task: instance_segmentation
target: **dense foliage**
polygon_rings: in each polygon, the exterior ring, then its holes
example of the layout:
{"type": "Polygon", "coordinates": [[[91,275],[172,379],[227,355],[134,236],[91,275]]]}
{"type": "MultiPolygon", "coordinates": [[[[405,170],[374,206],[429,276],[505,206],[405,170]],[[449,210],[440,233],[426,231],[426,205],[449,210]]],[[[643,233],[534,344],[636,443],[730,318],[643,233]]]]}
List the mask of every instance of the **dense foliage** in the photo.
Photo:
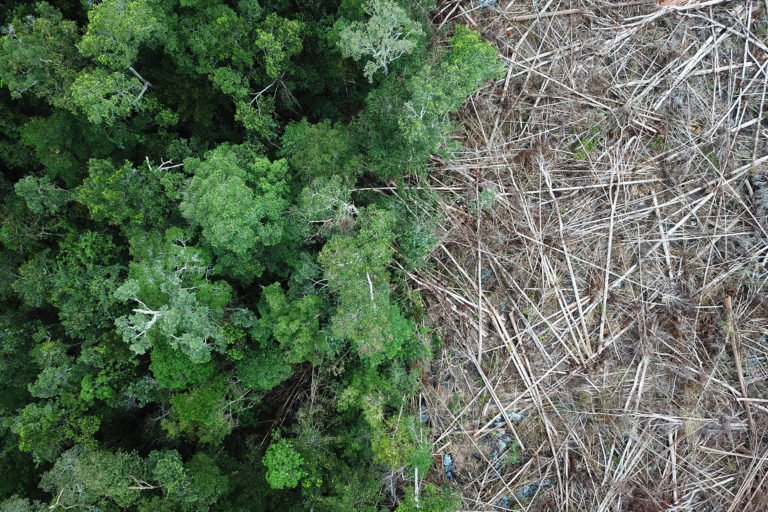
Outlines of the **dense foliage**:
{"type": "MultiPolygon", "coordinates": [[[[415,361],[430,355],[417,322],[417,306],[395,269],[414,266],[430,247],[417,219],[392,198],[358,189],[424,172],[429,155],[445,151],[451,113],[499,69],[495,51],[474,32],[457,25],[449,40],[431,31],[425,2],[398,0],[326,0],[311,2],[238,0],[125,0],[28,2],[19,0],[0,4],[0,192],[0,353],[0,510],[255,510],[374,511],[399,506],[406,511],[422,507],[408,487],[416,466],[425,476],[432,460],[421,423],[402,409],[420,379],[415,361]],[[398,475],[398,487],[381,485],[386,474],[398,475]]],[[[429,486],[421,501],[430,510],[447,510],[456,505],[451,497],[429,486]]]]}

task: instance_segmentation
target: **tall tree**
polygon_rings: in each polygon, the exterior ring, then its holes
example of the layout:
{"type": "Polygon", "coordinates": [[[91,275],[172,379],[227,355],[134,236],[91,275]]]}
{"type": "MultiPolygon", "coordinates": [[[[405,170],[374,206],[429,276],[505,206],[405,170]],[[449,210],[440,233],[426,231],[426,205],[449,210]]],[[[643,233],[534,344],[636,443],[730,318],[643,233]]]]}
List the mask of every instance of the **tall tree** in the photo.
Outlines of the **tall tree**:
{"type": "Polygon", "coordinates": [[[350,57],[357,61],[365,57],[369,57],[364,68],[364,75],[372,83],[375,72],[382,68],[385,75],[389,75],[389,65],[396,60],[414,50],[418,43],[418,39],[424,36],[424,31],[419,24],[410,18],[407,11],[393,0],[369,0],[366,5],[365,11],[369,17],[365,24],[356,20],[343,28],[340,33],[338,46],[345,57],[350,57]]]}

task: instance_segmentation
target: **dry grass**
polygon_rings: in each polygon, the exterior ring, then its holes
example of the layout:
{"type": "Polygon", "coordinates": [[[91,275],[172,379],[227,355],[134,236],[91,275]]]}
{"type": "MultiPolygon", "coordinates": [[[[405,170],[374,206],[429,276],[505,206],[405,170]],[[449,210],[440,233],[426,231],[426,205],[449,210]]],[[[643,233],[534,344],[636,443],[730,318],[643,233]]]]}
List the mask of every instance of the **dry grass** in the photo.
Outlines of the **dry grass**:
{"type": "Polygon", "coordinates": [[[437,162],[429,180],[438,192],[444,223],[431,268],[409,276],[428,304],[428,318],[446,344],[426,374],[422,399],[429,409],[437,455],[451,454],[457,470],[450,485],[461,492],[466,510],[668,511],[768,511],[768,212],[767,1],[673,1],[612,3],[596,0],[499,1],[494,9],[454,0],[443,3],[434,18],[437,25],[451,20],[471,25],[497,46],[509,71],[503,79],[477,94],[465,107],[461,121],[463,150],[453,161],[437,162]]]}

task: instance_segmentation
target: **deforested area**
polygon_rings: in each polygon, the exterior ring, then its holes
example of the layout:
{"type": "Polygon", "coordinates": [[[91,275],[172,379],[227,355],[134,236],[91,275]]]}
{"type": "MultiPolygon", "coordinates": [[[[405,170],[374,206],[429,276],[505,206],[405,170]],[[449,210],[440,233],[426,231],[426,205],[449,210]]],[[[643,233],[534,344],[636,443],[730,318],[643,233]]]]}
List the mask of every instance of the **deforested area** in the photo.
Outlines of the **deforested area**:
{"type": "Polygon", "coordinates": [[[439,354],[427,366],[418,401],[433,429],[434,452],[443,465],[442,480],[461,492],[464,510],[677,511],[759,511],[768,508],[768,269],[766,86],[768,82],[767,5],[761,1],[709,1],[612,2],[588,1],[445,2],[433,15],[436,24],[462,20],[498,48],[506,74],[471,97],[462,110],[457,141],[464,147],[451,159],[436,158],[427,180],[434,191],[440,241],[431,253],[431,266],[408,274],[422,296],[439,354]]]}

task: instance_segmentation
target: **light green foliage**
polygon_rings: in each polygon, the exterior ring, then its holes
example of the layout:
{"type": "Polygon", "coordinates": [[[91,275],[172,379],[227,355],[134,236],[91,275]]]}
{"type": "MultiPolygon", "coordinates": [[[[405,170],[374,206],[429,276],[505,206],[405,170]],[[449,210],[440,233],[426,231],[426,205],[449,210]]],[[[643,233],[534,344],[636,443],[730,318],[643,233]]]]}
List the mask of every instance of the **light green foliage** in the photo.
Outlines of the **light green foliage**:
{"type": "Polygon", "coordinates": [[[412,324],[402,317],[397,306],[390,303],[389,275],[387,267],[391,262],[394,251],[394,218],[389,211],[370,209],[361,215],[360,232],[355,236],[335,235],[324,247],[319,257],[331,289],[338,294],[338,305],[332,321],[332,331],[335,336],[351,341],[358,353],[373,365],[395,356],[407,338],[413,335],[412,324]]]}
{"type": "Polygon", "coordinates": [[[426,66],[406,84],[410,96],[399,119],[399,125],[407,141],[411,144],[425,146],[430,151],[434,151],[451,128],[447,118],[448,114],[456,111],[470,94],[475,92],[485,80],[499,77],[502,69],[495,50],[491,45],[480,40],[476,32],[459,25],[456,29],[456,33],[451,39],[451,50],[437,67],[426,66]]]}
{"type": "Polygon", "coordinates": [[[85,485],[80,478],[77,471],[79,460],[84,450],[80,447],[75,447],[68,450],[61,455],[50,470],[42,475],[40,487],[51,494],[58,496],[58,501],[66,507],[81,508],[91,506],[97,502],[99,497],[85,485]]]}
{"type": "Polygon", "coordinates": [[[41,486],[52,494],[58,496],[59,502],[63,507],[85,507],[95,505],[105,499],[112,500],[118,507],[128,507],[140,497],[140,491],[132,488],[143,478],[143,462],[135,453],[111,452],[76,447],[69,450],[60,457],[49,472],[43,475],[41,486]]]}
{"type": "Polygon", "coordinates": [[[423,172],[430,154],[438,153],[452,128],[449,116],[458,110],[468,96],[474,93],[485,80],[501,76],[502,68],[495,51],[491,45],[480,40],[477,33],[462,26],[457,26],[455,35],[451,39],[451,48],[436,64],[428,63],[412,75],[406,78],[404,82],[388,81],[368,95],[366,107],[356,124],[362,132],[361,136],[368,139],[366,147],[370,163],[376,173],[386,178],[399,176],[408,172],[423,172]]]}
{"type": "Polygon", "coordinates": [[[294,488],[307,473],[302,469],[303,459],[288,440],[281,438],[278,442],[270,444],[262,461],[267,468],[266,479],[270,486],[274,489],[294,488]]]}
{"type": "Polygon", "coordinates": [[[152,451],[145,460],[134,452],[128,453],[119,451],[114,453],[102,450],[75,447],[62,454],[51,469],[42,476],[41,487],[56,497],[60,507],[82,510],[107,510],[126,509],[141,502],[146,495],[156,489],[161,490],[166,501],[171,504],[173,510],[194,511],[205,511],[226,489],[227,481],[211,458],[200,452],[185,464],[176,450],[152,451]]]}
{"type": "Polygon", "coordinates": [[[168,495],[176,498],[185,494],[189,485],[189,480],[186,474],[180,454],[175,450],[161,450],[151,452],[147,458],[147,471],[152,480],[162,487],[168,495]]]}
{"type": "Polygon", "coordinates": [[[41,365],[41,371],[34,382],[28,385],[29,392],[33,397],[40,398],[51,398],[56,396],[60,393],[61,389],[68,385],[72,371],[73,362],[71,357],[66,356],[65,350],[62,346],[61,356],[46,366],[41,365]]]}
{"type": "MultiPolygon", "coordinates": [[[[404,406],[404,398],[411,395],[414,391],[418,382],[417,374],[407,374],[402,367],[395,364],[390,366],[378,367],[364,366],[352,372],[338,396],[338,410],[343,411],[349,411],[357,416],[361,416],[369,426],[375,431],[386,428],[386,409],[397,410],[404,406]],[[362,411],[362,416],[355,411],[362,411]]],[[[364,440],[370,445],[370,434],[364,440]]]]}
{"type": "Polygon", "coordinates": [[[427,484],[423,486],[417,501],[413,487],[409,488],[406,493],[406,499],[399,504],[395,512],[454,512],[458,510],[461,505],[461,499],[453,494],[449,489],[438,490],[433,484],[427,484]]]}
{"type": "Polygon", "coordinates": [[[310,238],[317,235],[322,231],[327,234],[340,225],[353,222],[353,213],[357,211],[351,201],[351,192],[349,186],[341,176],[332,176],[328,178],[320,177],[312,180],[310,184],[303,188],[298,201],[298,205],[294,214],[296,221],[294,227],[303,238],[310,238]]]}
{"type": "Polygon", "coordinates": [[[115,298],[133,303],[132,314],[122,316],[116,320],[116,325],[124,340],[136,354],[142,354],[152,347],[155,341],[163,342],[187,355],[193,363],[203,363],[209,360],[214,349],[223,353],[226,349],[226,338],[221,327],[224,316],[223,308],[231,299],[231,288],[225,281],[212,281],[208,279],[209,266],[204,255],[198,248],[187,246],[185,234],[176,228],[167,232],[165,241],[161,244],[156,240],[146,241],[140,251],[141,260],[130,264],[129,278],[114,292],[115,298]]]}
{"type": "Polygon", "coordinates": [[[105,221],[118,226],[152,224],[156,229],[158,220],[166,218],[173,208],[172,200],[178,196],[183,177],[177,170],[158,166],[153,166],[147,162],[136,167],[126,161],[120,168],[105,160],[93,159],[88,164],[89,175],[75,191],[77,200],[86,205],[92,218],[97,221],[105,221]]]}
{"type": "Polygon", "coordinates": [[[302,48],[301,31],[305,28],[300,21],[284,19],[272,12],[266,19],[257,26],[254,47],[261,53],[267,76],[274,79],[278,77],[288,64],[291,57],[300,52],[302,48]]]}
{"type": "Polygon", "coordinates": [[[587,135],[578,142],[574,154],[574,159],[583,160],[587,158],[588,154],[596,149],[600,146],[601,140],[598,127],[594,126],[587,135]]]}
{"type": "Polygon", "coordinates": [[[257,258],[260,251],[281,242],[284,236],[285,212],[288,206],[288,165],[284,159],[272,162],[257,153],[254,147],[247,145],[235,146],[224,144],[213,151],[206,153],[205,159],[187,159],[184,163],[185,170],[194,174],[184,192],[184,198],[180,206],[181,213],[193,223],[202,227],[202,235],[220,257],[229,256],[224,269],[227,273],[246,279],[260,275],[262,271],[257,258]]]}
{"type": "Polygon", "coordinates": [[[78,39],[77,24],[68,20],[63,20],[60,12],[45,2],[38,2],[36,6],[36,15],[22,19],[14,19],[7,29],[7,34],[0,39],[0,80],[11,92],[12,97],[19,98],[29,91],[55,106],[62,108],[70,108],[71,101],[67,92],[74,79],[80,64],[75,45],[78,39]]]}
{"type": "Polygon", "coordinates": [[[48,506],[36,500],[32,501],[25,498],[21,498],[15,495],[14,495],[0,503],[0,512],[45,512],[49,510],[48,506]]]}
{"type": "Polygon", "coordinates": [[[55,215],[59,209],[61,209],[68,199],[67,191],[56,187],[48,176],[37,177],[33,176],[26,176],[17,182],[14,186],[15,193],[24,199],[28,207],[33,213],[38,214],[55,215]]]}
{"type": "Polygon", "coordinates": [[[128,116],[138,107],[138,103],[144,90],[142,83],[135,77],[120,71],[111,72],[104,69],[98,68],[91,71],[84,71],[79,74],[72,86],[71,91],[73,101],[85,114],[90,122],[97,124],[113,125],[116,121],[128,116]]]}
{"type": "Polygon", "coordinates": [[[266,97],[262,96],[253,103],[248,100],[241,100],[236,102],[236,108],[235,119],[241,123],[248,130],[255,134],[269,138],[274,136],[277,126],[273,118],[275,107],[275,102],[271,96],[266,97]]]}
{"type": "MultiPolygon", "coordinates": [[[[226,338],[227,350],[227,359],[234,361],[242,360],[245,356],[244,352],[244,348],[248,340],[246,331],[240,325],[226,324],[223,327],[224,334],[226,338]]],[[[250,310],[243,310],[249,312],[250,314],[250,310]]]]}
{"type": "Polygon", "coordinates": [[[105,0],[94,5],[88,12],[89,21],[86,32],[77,46],[83,56],[93,58],[99,63],[113,70],[124,70],[132,65],[137,57],[141,44],[149,40],[159,29],[158,21],[153,14],[147,1],[143,0],[105,0]]]}
{"type": "Polygon", "coordinates": [[[50,291],[50,279],[51,267],[53,263],[49,255],[49,251],[44,251],[36,253],[29,261],[22,264],[18,269],[17,278],[13,283],[12,288],[15,293],[22,303],[30,307],[41,307],[45,302],[50,291]]]}
{"type": "Polygon", "coordinates": [[[372,83],[374,74],[381,68],[386,76],[389,71],[388,65],[402,56],[411,52],[417,46],[417,42],[424,34],[423,29],[409,17],[406,10],[392,0],[370,0],[366,5],[366,12],[369,18],[365,24],[358,22],[352,22],[340,31],[338,46],[344,56],[352,58],[357,61],[364,57],[370,57],[364,68],[364,75],[372,83]]]}
{"type": "Polygon", "coordinates": [[[289,363],[296,364],[308,361],[317,362],[316,354],[324,353],[328,348],[325,334],[321,332],[319,319],[322,302],[318,296],[308,296],[289,302],[278,282],[263,289],[262,304],[259,309],[262,314],[261,323],[269,327],[274,337],[278,342],[289,363]]]}
{"type": "Polygon", "coordinates": [[[164,450],[150,453],[147,459],[147,468],[152,481],[162,488],[167,500],[172,504],[172,510],[193,511],[206,511],[227,488],[227,478],[222,475],[212,459],[203,453],[199,453],[186,463],[182,463],[182,459],[176,450],[164,450]]]}
{"type": "Polygon", "coordinates": [[[384,464],[394,470],[410,469],[414,467],[418,467],[421,475],[426,475],[431,463],[430,445],[419,441],[419,431],[416,417],[409,415],[400,415],[388,421],[383,421],[374,426],[374,432],[372,442],[372,447],[374,454],[374,460],[384,464]]]}

